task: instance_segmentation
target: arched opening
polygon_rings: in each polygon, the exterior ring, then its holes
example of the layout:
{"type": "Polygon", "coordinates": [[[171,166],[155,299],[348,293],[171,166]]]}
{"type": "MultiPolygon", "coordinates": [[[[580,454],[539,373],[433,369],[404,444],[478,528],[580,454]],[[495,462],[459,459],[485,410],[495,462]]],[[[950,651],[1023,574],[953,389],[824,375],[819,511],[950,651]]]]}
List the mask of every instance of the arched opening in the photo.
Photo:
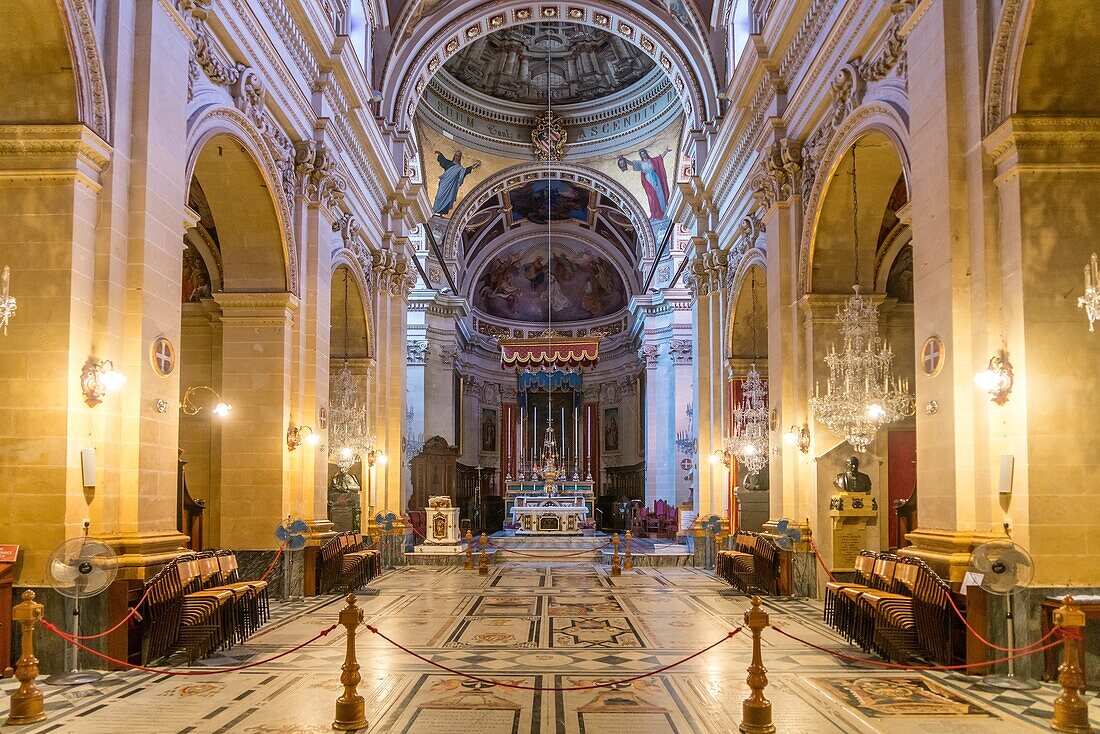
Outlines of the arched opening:
{"type": "Polygon", "coordinates": [[[220,132],[209,139],[197,154],[188,188],[188,206],[197,220],[185,235],[181,294],[180,397],[184,407],[180,416],[179,443],[190,497],[204,502],[202,547],[266,548],[274,544],[271,530],[287,511],[297,514],[303,511],[283,496],[289,395],[290,321],[293,303],[287,291],[285,247],[274,202],[254,157],[235,136],[220,132]],[[221,416],[213,409],[220,401],[233,406],[230,413],[221,416]]]}
{"type": "MultiPolygon", "coordinates": [[[[765,385],[768,381],[767,356],[768,349],[767,282],[766,272],[761,262],[755,261],[742,271],[738,279],[738,289],[730,311],[729,339],[727,356],[729,378],[726,389],[727,415],[726,436],[734,435],[735,412],[744,401],[744,388],[750,369],[754,368],[765,385]]],[[[737,524],[740,529],[758,532],[769,518],[770,497],[768,464],[752,477],[737,462],[731,462],[729,474],[729,487],[738,512],[737,524]]]]}
{"type": "Polygon", "coordinates": [[[74,73],[74,63],[68,43],[64,19],[59,11],[58,3],[35,0],[12,0],[0,6],[0,48],[4,52],[5,82],[0,87],[0,124],[48,124],[73,123],[79,119],[76,77],[74,73]]]}
{"type": "MultiPolygon", "coordinates": [[[[813,314],[807,324],[812,345],[809,390],[824,393],[830,373],[823,359],[830,349],[843,350],[836,310],[847,301],[857,282],[865,299],[878,306],[878,334],[894,353],[891,374],[907,383],[911,394],[915,382],[916,352],[913,313],[913,251],[908,216],[909,189],[901,156],[895,144],[882,132],[875,130],[860,136],[841,157],[823,195],[813,235],[807,301],[813,314]]],[[[863,547],[900,547],[905,541],[898,534],[893,502],[908,500],[915,492],[916,464],[916,420],[910,415],[880,428],[867,452],[858,455],[859,469],[871,479],[873,503],[878,512],[868,529],[863,547]]],[[[846,441],[817,420],[811,427],[816,464],[817,504],[821,516],[827,515],[829,498],[835,493],[834,478],[845,471],[844,461],[857,454],[846,441]]]]}
{"type": "Polygon", "coordinates": [[[1021,64],[1016,100],[1016,112],[1022,114],[1040,114],[1090,117],[1100,115],[1100,98],[1095,93],[1095,82],[1100,76],[1100,57],[1095,52],[1096,29],[1100,23],[1100,5],[1092,0],[1034,0],[1021,64]]]}
{"type": "MultiPolygon", "coordinates": [[[[368,373],[370,350],[367,314],[360,286],[348,264],[342,264],[334,270],[331,283],[329,358],[329,399],[330,413],[329,436],[333,451],[339,451],[340,433],[333,421],[343,420],[337,406],[346,401],[344,394],[350,384],[362,405],[367,405],[368,373]]],[[[377,489],[377,467],[371,468],[361,460],[344,471],[330,460],[328,467],[328,517],[337,531],[360,530],[364,518],[372,517],[371,509],[377,489]]]]}

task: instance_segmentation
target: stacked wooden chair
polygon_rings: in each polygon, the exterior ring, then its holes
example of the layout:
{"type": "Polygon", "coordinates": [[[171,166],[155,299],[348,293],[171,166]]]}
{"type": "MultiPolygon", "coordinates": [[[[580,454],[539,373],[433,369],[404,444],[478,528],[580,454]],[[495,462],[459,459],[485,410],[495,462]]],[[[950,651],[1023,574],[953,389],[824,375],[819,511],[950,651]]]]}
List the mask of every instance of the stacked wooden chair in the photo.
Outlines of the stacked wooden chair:
{"type": "Polygon", "coordinates": [[[181,554],[145,584],[146,602],[142,609],[143,641],[142,661],[147,662],[158,659],[178,650],[184,651],[190,662],[244,641],[269,619],[268,586],[265,580],[240,581],[236,556],[231,550],[181,554]]]}
{"type": "Polygon", "coordinates": [[[778,594],[779,576],[779,548],[771,538],[763,534],[747,531],[738,531],[734,537],[733,549],[719,550],[717,556],[717,571],[719,576],[744,593],[761,592],[773,595],[778,594]]]}
{"type": "Polygon", "coordinates": [[[856,560],[856,579],[851,582],[832,581],[826,584],[824,620],[848,640],[867,652],[873,652],[892,662],[905,663],[917,658],[947,665],[955,661],[956,641],[962,638],[962,622],[951,605],[949,585],[938,577],[922,560],[863,550],[856,560]]]}
{"type": "Polygon", "coordinates": [[[319,554],[321,594],[336,590],[352,591],[366,584],[380,572],[380,550],[368,548],[369,541],[365,541],[362,535],[349,531],[340,533],[322,545],[319,554]]]}

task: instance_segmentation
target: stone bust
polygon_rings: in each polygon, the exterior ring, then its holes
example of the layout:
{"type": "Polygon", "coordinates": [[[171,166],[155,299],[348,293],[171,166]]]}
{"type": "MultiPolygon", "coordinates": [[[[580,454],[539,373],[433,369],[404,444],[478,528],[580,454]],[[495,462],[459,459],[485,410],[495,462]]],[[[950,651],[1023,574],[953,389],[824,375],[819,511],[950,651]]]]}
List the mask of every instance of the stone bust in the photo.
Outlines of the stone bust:
{"type": "Polygon", "coordinates": [[[839,490],[843,492],[856,493],[871,493],[871,481],[868,475],[859,471],[859,460],[854,456],[850,456],[846,462],[846,471],[839,474],[834,478],[834,486],[839,490]]]}

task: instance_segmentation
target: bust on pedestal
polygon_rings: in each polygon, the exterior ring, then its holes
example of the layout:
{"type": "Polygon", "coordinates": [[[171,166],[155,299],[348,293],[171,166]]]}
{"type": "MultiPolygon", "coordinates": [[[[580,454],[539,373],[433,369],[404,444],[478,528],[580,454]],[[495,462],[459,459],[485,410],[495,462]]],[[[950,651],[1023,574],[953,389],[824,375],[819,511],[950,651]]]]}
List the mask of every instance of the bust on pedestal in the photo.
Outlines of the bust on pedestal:
{"type": "Polygon", "coordinates": [[[848,571],[853,569],[855,557],[865,547],[868,526],[877,516],[878,507],[876,498],[870,496],[872,490],[870,477],[859,470],[859,460],[854,455],[845,461],[846,470],[834,477],[833,486],[838,490],[830,499],[830,515],[833,520],[832,556],[834,571],[848,571]]]}

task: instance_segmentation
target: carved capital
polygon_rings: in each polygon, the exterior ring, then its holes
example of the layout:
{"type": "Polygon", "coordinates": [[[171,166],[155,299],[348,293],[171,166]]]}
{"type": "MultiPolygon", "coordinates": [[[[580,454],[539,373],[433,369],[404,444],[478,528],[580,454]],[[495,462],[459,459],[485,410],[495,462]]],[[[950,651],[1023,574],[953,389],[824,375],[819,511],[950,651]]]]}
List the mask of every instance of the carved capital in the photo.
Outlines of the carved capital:
{"type": "Polygon", "coordinates": [[[406,348],[406,354],[407,364],[411,366],[416,365],[425,365],[427,359],[429,343],[424,340],[407,341],[406,348]]]}
{"type": "Polygon", "coordinates": [[[669,344],[669,352],[674,364],[679,365],[692,364],[692,341],[683,339],[672,339],[669,344]]]}

